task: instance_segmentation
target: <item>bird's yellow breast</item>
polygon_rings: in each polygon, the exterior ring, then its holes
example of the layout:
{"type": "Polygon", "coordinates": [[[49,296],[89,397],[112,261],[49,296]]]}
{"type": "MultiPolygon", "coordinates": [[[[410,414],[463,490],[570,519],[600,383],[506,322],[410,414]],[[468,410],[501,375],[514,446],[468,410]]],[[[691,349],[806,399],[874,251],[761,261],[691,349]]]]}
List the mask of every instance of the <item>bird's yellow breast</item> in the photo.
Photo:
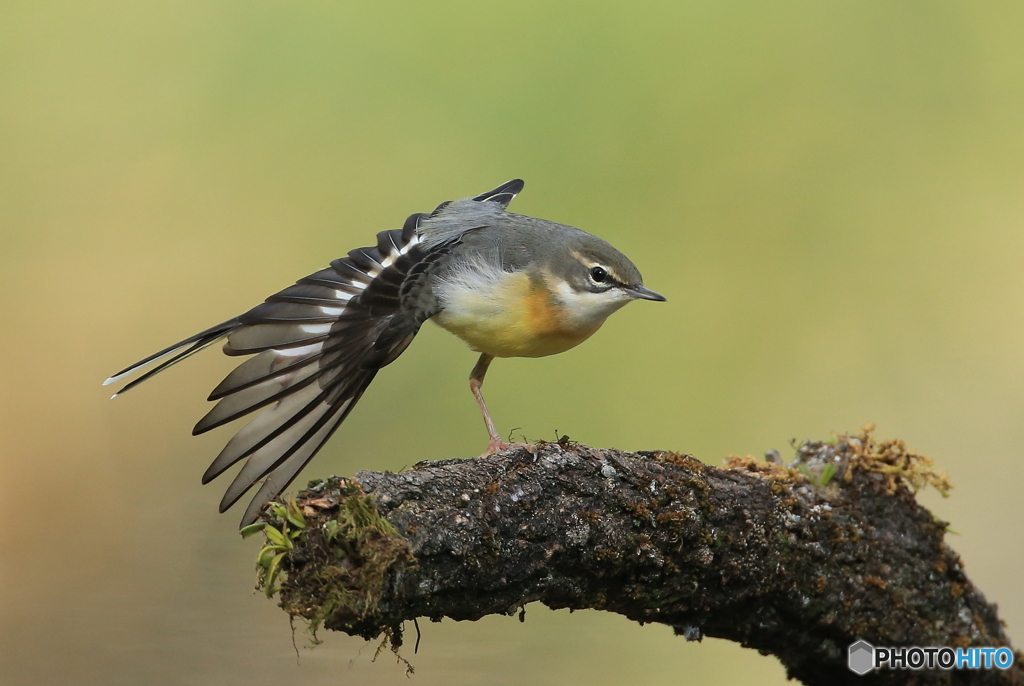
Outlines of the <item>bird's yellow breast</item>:
{"type": "Polygon", "coordinates": [[[436,323],[467,342],[475,350],[497,357],[539,357],[559,353],[576,346],[595,332],[605,319],[581,321],[565,310],[565,306],[554,296],[546,278],[530,276],[522,272],[502,272],[496,277],[490,277],[483,282],[449,284],[444,293],[445,309],[433,318],[436,323]]]}

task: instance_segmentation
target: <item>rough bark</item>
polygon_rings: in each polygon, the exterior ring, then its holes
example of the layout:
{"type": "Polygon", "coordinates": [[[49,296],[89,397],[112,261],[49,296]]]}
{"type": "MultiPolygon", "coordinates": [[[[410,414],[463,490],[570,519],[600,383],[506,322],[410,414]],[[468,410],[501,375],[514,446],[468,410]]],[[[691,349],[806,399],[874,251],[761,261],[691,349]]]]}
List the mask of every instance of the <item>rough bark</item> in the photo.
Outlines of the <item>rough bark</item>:
{"type": "MultiPolygon", "coordinates": [[[[422,462],[399,474],[362,471],[353,479],[331,478],[299,494],[296,507],[305,515],[291,525],[292,547],[282,559],[281,604],[287,611],[324,627],[372,639],[384,633],[400,645],[403,622],[416,618],[474,620],[490,613],[513,614],[537,600],[552,608],[591,608],[619,613],[634,621],[667,623],[689,641],[713,635],[777,656],[792,677],[808,684],[877,683],[1021,683],[1020,654],[1009,671],[879,671],[860,678],[847,669],[847,646],[861,638],[879,646],[1009,646],[996,610],[969,581],[958,556],[943,540],[947,525],[916,502],[913,492],[923,484],[949,486],[925,459],[896,441],[876,445],[868,433],[799,447],[796,468],[733,457],[722,470],[674,453],[601,450],[565,442],[512,449],[483,459],[422,462]]],[[[272,525],[288,528],[280,516],[266,515],[272,525]]]]}

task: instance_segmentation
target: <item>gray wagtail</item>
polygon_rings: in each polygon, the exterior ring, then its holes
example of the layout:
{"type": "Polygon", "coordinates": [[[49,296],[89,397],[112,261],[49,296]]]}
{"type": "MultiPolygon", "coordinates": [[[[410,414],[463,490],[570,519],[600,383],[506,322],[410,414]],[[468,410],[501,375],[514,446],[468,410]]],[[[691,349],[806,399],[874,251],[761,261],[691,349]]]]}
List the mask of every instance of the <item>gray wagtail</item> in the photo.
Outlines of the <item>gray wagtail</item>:
{"type": "Polygon", "coordinates": [[[485,456],[508,446],[499,437],[480,390],[486,371],[494,357],[541,357],[569,350],[591,336],[615,310],[636,299],[666,300],[643,285],[641,274],[631,261],[604,240],[567,225],[507,212],[506,207],[525,184],[517,178],[476,197],[442,203],[433,212],[412,214],[401,229],[378,232],[376,246],[357,249],[237,317],[211,327],[150,356],[105,380],[106,386],[153,364],[157,365],[120,390],[114,397],[226,336],[226,355],[256,355],[235,368],[208,396],[219,403],[192,429],[195,436],[263,408],[262,412],[238,431],[206,470],[202,480],[205,484],[245,457],[249,458],[223,496],[219,511],[224,512],[259,480],[267,477],[243,516],[242,526],[254,522],[263,506],[281,493],[347,417],[378,371],[404,352],[424,322],[430,319],[468,343],[480,356],[470,376],[470,388],[480,408],[490,439],[485,456]]]}

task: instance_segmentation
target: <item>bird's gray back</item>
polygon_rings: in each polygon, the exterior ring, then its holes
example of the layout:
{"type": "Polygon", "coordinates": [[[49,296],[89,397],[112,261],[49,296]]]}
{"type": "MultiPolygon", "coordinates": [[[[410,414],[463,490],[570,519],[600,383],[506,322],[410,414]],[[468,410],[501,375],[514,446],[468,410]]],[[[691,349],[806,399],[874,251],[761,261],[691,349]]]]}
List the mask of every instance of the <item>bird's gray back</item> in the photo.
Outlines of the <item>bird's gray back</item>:
{"type": "Polygon", "coordinates": [[[606,249],[616,250],[603,240],[574,227],[534,217],[508,212],[496,203],[478,202],[471,199],[462,199],[450,203],[434,216],[424,219],[419,229],[425,246],[441,245],[459,238],[459,243],[441,271],[454,268],[464,262],[483,260],[506,271],[515,271],[546,262],[553,255],[566,254],[585,245],[600,245],[606,249]]]}

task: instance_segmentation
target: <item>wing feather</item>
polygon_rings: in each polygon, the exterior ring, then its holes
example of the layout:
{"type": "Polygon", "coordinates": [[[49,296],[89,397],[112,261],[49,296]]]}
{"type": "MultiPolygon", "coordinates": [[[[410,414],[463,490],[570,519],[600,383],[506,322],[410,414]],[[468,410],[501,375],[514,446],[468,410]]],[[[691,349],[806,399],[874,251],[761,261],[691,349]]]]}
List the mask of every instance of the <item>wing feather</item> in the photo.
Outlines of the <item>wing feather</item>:
{"type": "Polygon", "coordinates": [[[330,304],[320,304],[298,303],[283,301],[265,302],[247,313],[245,323],[303,322],[307,323],[326,322],[334,321],[342,312],[347,301],[336,301],[330,304]]]}
{"type": "Polygon", "coordinates": [[[495,202],[505,207],[521,192],[525,184],[523,180],[519,179],[513,179],[492,190],[474,197],[473,200],[481,202],[495,202]]]}
{"type": "Polygon", "coordinates": [[[266,322],[242,326],[230,333],[223,351],[229,355],[248,355],[270,349],[281,349],[291,347],[302,347],[327,339],[331,328],[331,322],[300,323],[266,322]]]}
{"type": "Polygon", "coordinates": [[[303,347],[264,351],[245,361],[233,370],[209,395],[208,400],[213,401],[278,375],[288,373],[302,366],[313,363],[322,353],[324,346],[318,343],[303,347]]]}
{"type": "Polygon", "coordinates": [[[240,523],[240,528],[255,522],[265,504],[277,498],[314,456],[347,416],[348,412],[357,400],[358,395],[344,412],[336,414],[317,431],[300,449],[296,451],[268,475],[247,508],[240,523]]]}
{"type": "Polygon", "coordinates": [[[283,398],[259,414],[239,430],[229,441],[204,473],[202,483],[207,483],[224,472],[227,468],[261,448],[280,434],[318,403],[326,398],[326,392],[317,385],[310,384],[283,398]]]}
{"type": "Polygon", "coordinates": [[[227,489],[220,503],[220,512],[224,511],[232,505],[261,478],[265,476],[304,445],[312,435],[318,431],[332,414],[332,406],[322,401],[306,407],[304,413],[285,430],[250,455],[227,489]]]}
{"type": "Polygon", "coordinates": [[[305,365],[286,374],[269,377],[259,383],[227,395],[221,399],[217,403],[196,425],[193,430],[193,435],[198,435],[246,415],[316,381],[320,371],[316,365],[305,365]]]}
{"type": "Polygon", "coordinates": [[[340,301],[347,301],[353,293],[347,291],[340,291],[335,287],[305,283],[300,282],[283,290],[267,299],[267,302],[290,302],[294,303],[327,306],[332,307],[338,305],[340,301]]]}

